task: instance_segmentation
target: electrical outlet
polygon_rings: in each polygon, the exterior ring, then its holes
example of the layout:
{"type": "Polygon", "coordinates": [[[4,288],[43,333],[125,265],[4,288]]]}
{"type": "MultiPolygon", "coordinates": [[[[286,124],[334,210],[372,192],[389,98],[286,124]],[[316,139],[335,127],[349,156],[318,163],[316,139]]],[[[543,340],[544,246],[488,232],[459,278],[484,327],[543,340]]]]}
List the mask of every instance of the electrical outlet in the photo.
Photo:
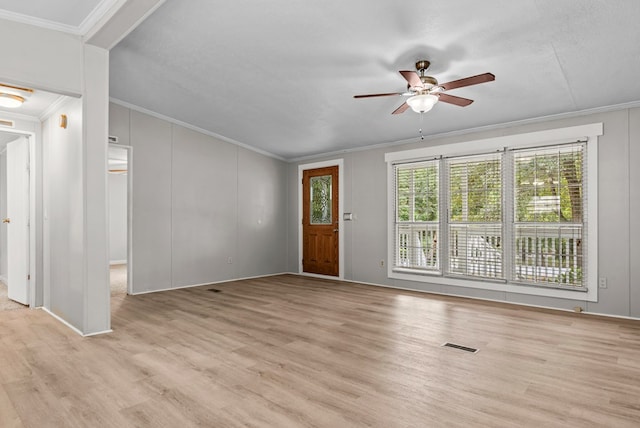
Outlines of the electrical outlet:
{"type": "Polygon", "coordinates": [[[605,277],[600,277],[599,280],[599,288],[604,289],[608,288],[607,287],[607,278],[605,277]]]}
{"type": "Polygon", "coordinates": [[[233,260],[232,261],[232,257],[228,257],[227,263],[230,264],[232,264],[233,260]]]}
{"type": "Polygon", "coordinates": [[[380,260],[380,267],[383,268],[384,266],[384,262],[385,264],[384,260],[380,260]]]}

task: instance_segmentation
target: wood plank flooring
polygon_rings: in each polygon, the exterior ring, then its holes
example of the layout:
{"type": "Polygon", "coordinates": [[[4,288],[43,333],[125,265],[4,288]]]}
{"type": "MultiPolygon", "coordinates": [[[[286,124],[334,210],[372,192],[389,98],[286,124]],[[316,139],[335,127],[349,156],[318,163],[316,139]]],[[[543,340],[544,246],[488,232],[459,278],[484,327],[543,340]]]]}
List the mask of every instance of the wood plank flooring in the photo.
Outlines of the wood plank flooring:
{"type": "Polygon", "coordinates": [[[24,310],[0,312],[0,427],[397,427],[529,427],[640,427],[640,322],[606,319],[579,314],[550,311],[286,275],[137,296],[116,295],[112,297],[113,334],[81,338],[41,310],[24,310]],[[446,341],[480,349],[476,354],[440,346],[446,341]]]}

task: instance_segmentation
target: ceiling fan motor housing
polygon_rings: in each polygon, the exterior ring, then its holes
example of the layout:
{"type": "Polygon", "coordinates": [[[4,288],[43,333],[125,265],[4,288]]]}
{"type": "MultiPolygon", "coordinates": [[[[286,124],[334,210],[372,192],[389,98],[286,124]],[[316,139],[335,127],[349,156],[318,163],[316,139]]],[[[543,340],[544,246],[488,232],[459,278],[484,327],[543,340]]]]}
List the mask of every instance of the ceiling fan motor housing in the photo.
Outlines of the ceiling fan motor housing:
{"type": "Polygon", "coordinates": [[[426,60],[419,60],[421,61],[417,61],[415,65],[417,70],[421,72],[422,72],[426,71],[429,67],[430,65],[430,61],[426,60]]]}
{"type": "Polygon", "coordinates": [[[415,63],[416,69],[419,73],[419,77],[421,82],[423,86],[414,88],[418,90],[418,92],[423,93],[430,90],[438,85],[437,79],[431,76],[424,75],[430,66],[430,61],[426,60],[420,60],[415,63]]]}
{"type": "Polygon", "coordinates": [[[420,80],[422,81],[424,89],[428,90],[438,85],[438,83],[437,79],[431,76],[420,76],[420,80]]]}

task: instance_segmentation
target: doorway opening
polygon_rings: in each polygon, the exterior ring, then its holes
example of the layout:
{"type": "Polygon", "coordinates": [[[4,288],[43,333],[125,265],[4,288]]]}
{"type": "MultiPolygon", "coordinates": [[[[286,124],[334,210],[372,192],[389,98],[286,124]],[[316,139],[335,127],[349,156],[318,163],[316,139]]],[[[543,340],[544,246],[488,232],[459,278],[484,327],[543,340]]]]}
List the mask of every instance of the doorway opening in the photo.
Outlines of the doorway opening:
{"type": "Polygon", "coordinates": [[[343,159],[302,165],[299,166],[299,260],[299,272],[306,275],[337,278],[342,279],[344,275],[344,247],[343,214],[343,159]]]}
{"type": "Polygon", "coordinates": [[[112,296],[130,294],[132,293],[131,271],[131,250],[130,246],[131,226],[131,157],[132,147],[110,143],[108,153],[108,195],[109,217],[109,247],[110,269],[110,287],[112,296]]]}

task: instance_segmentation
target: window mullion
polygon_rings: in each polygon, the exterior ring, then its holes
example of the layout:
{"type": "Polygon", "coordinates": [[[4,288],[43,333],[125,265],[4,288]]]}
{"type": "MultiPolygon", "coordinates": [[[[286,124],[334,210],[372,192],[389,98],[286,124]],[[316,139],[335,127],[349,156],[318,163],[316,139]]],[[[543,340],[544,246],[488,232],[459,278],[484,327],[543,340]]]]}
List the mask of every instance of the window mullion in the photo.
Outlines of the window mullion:
{"type": "Polygon", "coordinates": [[[449,229],[448,225],[449,219],[449,205],[450,193],[448,171],[445,158],[440,158],[439,163],[439,186],[440,190],[439,195],[439,228],[440,234],[439,241],[440,269],[443,274],[449,271],[449,259],[450,255],[449,240],[449,229]]]}
{"type": "Polygon", "coordinates": [[[503,189],[503,203],[502,207],[503,211],[503,241],[503,260],[504,278],[508,281],[513,280],[513,271],[515,239],[514,229],[515,213],[515,185],[514,162],[513,151],[505,150],[503,157],[502,171],[503,189]]]}

